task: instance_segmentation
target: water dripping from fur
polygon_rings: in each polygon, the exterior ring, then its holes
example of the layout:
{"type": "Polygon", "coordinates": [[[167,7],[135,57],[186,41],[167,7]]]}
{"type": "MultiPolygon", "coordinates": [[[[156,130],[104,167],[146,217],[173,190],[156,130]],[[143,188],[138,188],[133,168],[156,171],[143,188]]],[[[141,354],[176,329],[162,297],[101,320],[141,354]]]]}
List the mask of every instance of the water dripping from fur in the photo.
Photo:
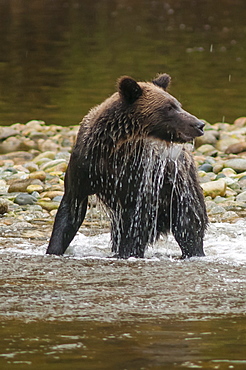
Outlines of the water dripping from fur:
{"type": "MultiPolygon", "coordinates": [[[[173,199],[174,195],[182,191],[177,180],[181,176],[178,172],[180,168],[179,158],[183,152],[183,145],[171,144],[149,140],[145,140],[143,146],[143,142],[128,142],[121,148],[114,152],[112,156],[107,156],[109,164],[105,173],[105,165],[101,165],[97,170],[100,174],[101,187],[105,191],[97,193],[98,198],[107,206],[107,211],[110,215],[112,226],[111,238],[113,243],[112,248],[113,252],[118,254],[120,246],[123,242],[131,244],[134,240],[135,245],[131,250],[130,255],[138,256],[144,254],[143,244],[148,245],[156,241],[162,232],[158,228],[158,220],[161,206],[163,209],[163,189],[165,189],[165,182],[171,189],[171,194],[169,197],[168,205],[164,205],[169,211],[167,231],[172,231],[172,217],[173,199]],[[144,233],[148,233],[148,235],[140,235],[144,233]],[[126,212],[128,218],[126,221],[126,212]]],[[[94,157],[91,162],[95,163],[94,157]]],[[[93,168],[94,174],[96,169],[93,168]]],[[[129,257],[128,253],[125,257],[129,257]]]]}

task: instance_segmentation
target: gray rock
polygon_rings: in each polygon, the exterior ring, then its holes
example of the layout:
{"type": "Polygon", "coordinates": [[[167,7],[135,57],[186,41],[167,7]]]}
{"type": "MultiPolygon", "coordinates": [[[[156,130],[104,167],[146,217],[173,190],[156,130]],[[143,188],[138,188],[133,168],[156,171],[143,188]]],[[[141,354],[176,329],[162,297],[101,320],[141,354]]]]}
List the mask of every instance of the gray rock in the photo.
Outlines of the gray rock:
{"type": "Polygon", "coordinates": [[[13,136],[9,137],[1,143],[0,144],[0,153],[3,154],[12,152],[19,151],[21,147],[21,140],[15,137],[16,136],[13,136]]]}
{"type": "Polygon", "coordinates": [[[238,195],[237,195],[236,199],[237,201],[241,201],[246,202],[246,191],[243,192],[238,195]]]}
{"type": "Polygon", "coordinates": [[[14,161],[15,164],[23,164],[27,162],[27,161],[31,161],[34,155],[28,152],[20,151],[16,151],[18,152],[12,152],[5,155],[1,156],[1,159],[5,160],[9,159],[14,161]]]}
{"type": "Polygon", "coordinates": [[[197,147],[197,151],[205,155],[210,156],[214,156],[218,153],[217,149],[215,149],[212,145],[208,144],[203,144],[205,145],[201,145],[198,149],[197,147]]]}
{"type": "Polygon", "coordinates": [[[237,118],[234,122],[234,126],[238,127],[242,127],[246,126],[246,117],[241,117],[237,118]]]}
{"type": "Polygon", "coordinates": [[[238,183],[243,191],[245,189],[246,191],[246,176],[242,176],[239,180],[238,183]]]}
{"type": "Polygon", "coordinates": [[[237,143],[238,141],[239,140],[233,137],[226,137],[228,138],[221,139],[217,141],[216,145],[216,149],[222,152],[226,152],[225,151],[229,146],[237,143]]]}
{"type": "Polygon", "coordinates": [[[204,132],[204,135],[197,138],[196,137],[195,144],[196,149],[202,145],[207,144],[215,145],[219,136],[219,132],[218,134],[217,130],[209,130],[204,132]]]}
{"type": "Polygon", "coordinates": [[[8,137],[17,135],[18,133],[18,131],[10,126],[11,127],[7,126],[3,126],[3,128],[1,125],[0,130],[0,141],[1,141],[8,138],[8,137]]]}
{"type": "Polygon", "coordinates": [[[14,200],[15,203],[21,205],[29,205],[27,204],[31,205],[35,204],[37,201],[37,199],[33,196],[29,194],[25,193],[20,193],[22,194],[17,195],[15,199],[14,200]]]}
{"type": "Polygon", "coordinates": [[[0,198],[0,213],[1,215],[7,213],[8,211],[8,201],[6,199],[0,198]]]}
{"type": "Polygon", "coordinates": [[[211,215],[222,214],[224,214],[226,210],[225,209],[225,208],[219,205],[217,205],[211,209],[208,213],[211,215]]]}
{"type": "Polygon", "coordinates": [[[203,171],[207,173],[207,172],[211,172],[213,171],[213,167],[212,165],[208,163],[205,163],[201,165],[201,167],[200,165],[198,169],[203,171]]]}
{"type": "Polygon", "coordinates": [[[246,159],[242,158],[235,158],[227,160],[224,163],[224,167],[231,168],[237,172],[242,172],[246,171],[246,159]]]}
{"type": "Polygon", "coordinates": [[[61,202],[62,198],[62,196],[57,196],[53,198],[53,201],[57,202],[61,202]]]}

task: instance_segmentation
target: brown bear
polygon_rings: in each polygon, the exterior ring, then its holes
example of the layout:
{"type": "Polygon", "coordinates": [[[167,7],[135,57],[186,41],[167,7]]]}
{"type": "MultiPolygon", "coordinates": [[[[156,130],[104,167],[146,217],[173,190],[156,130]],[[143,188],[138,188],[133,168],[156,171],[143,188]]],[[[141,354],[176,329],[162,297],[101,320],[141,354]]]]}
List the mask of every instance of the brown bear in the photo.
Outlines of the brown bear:
{"type": "Polygon", "coordinates": [[[111,217],[111,228],[112,250],[119,258],[142,257],[147,246],[157,240],[160,235],[172,232],[182,251],[182,258],[204,255],[203,246],[204,233],[208,222],[203,195],[197,177],[196,170],[192,156],[182,143],[190,141],[203,134],[204,123],[181,108],[180,103],[166,91],[170,81],[170,75],[162,74],[151,82],[138,82],[126,76],[119,79],[117,92],[89,112],[84,118],[81,124],[65,177],[65,192],[57,213],[52,234],[46,254],[60,255],[64,253],[84,220],[87,208],[88,196],[94,194],[107,206],[111,217]]]}

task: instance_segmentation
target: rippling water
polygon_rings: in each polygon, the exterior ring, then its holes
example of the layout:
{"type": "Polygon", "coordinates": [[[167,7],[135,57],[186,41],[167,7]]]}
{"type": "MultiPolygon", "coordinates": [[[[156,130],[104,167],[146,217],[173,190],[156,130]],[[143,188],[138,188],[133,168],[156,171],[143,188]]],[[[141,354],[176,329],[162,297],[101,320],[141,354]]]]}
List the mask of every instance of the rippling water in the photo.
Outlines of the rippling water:
{"type": "Polygon", "coordinates": [[[20,369],[26,369],[28,365],[50,369],[66,368],[70,367],[92,369],[161,369],[180,368],[245,369],[246,365],[245,347],[246,343],[246,247],[246,222],[240,221],[234,224],[211,224],[206,236],[205,245],[206,257],[182,261],[177,258],[180,254],[179,248],[171,237],[162,240],[148,250],[144,259],[118,260],[110,257],[110,238],[108,233],[90,236],[78,234],[64,257],[44,255],[47,244],[37,243],[15,238],[0,241],[1,276],[0,323],[4,339],[0,346],[0,364],[5,369],[14,369],[17,363],[20,369]]]}
{"type": "Polygon", "coordinates": [[[39,319],[60,319],[64,320],[81,319],[98,319],[103,321],[143,319],[164,318],[168,315],[178,316],[195,314],[209,316],[215,314],[244,314],[246,306],[246,235],[245,222],[239,221],[234,224],[211,224],[205,239],[205,247],[206,257],[181,261],[179,247],[171,236],[160,241],[148,249],[144,259],[117,260],[111,257],[109,233],[89,236],[78,233],[64,257],[49,256],[45,255],[47,244],[36,245],[24,240],[13,240],[13,244],[0,250],[2,273],[5,278],[1,303],[1,315],[6,318],[39,319]]]}

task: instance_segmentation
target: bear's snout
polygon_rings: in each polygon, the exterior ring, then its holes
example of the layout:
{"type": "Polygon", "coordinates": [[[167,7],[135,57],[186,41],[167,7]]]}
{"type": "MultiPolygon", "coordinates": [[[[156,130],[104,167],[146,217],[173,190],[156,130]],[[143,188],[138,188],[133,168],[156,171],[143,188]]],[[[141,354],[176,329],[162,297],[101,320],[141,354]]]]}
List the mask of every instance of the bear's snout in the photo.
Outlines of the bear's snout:
{"type": "Polygon", "coordinates": [[[205,123],[199,120],[198,119],[194,126],[197,130],[198,131],[198,135],[196,136],[202,136],[204,133],[203,129],[205,125],[205,123]]]}

